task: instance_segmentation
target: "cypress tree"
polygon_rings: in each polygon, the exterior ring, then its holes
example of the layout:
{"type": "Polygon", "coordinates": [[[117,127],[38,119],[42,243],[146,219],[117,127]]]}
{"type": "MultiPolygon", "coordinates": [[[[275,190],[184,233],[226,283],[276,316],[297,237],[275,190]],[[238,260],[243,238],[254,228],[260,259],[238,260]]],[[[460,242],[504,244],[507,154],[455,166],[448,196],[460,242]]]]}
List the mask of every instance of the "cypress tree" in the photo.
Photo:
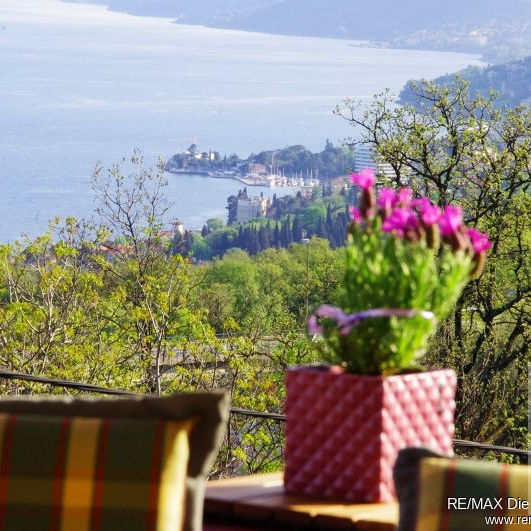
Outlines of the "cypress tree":
{"type": "Polygon", "coordinates": [[[260,245],[260,242],[258,236],[258,232],[257,230],[253,228],[250,232],[250,243],[249,248],[248,250],[251,255],[254,255],[261,251],[260,245]]]}
{"type": "Polygon", "coordinates": [[[249,252],[250,252],[251,242],[251,230],[248,226],[244,229],[243,236],[243,241],[241,247],[249,252]]]}
{"type": "Polygon", "coordinates": [[[333,232],[333,222],[331,205],[328,205],[325,225],[327,233],[329,234],[333,232]]]}
{"type": "Polygon", "coordinates": [[[269,230],[267,226],[261,226],[259,230],[258,234],[260,245],[261,250],[265,250],[271,246],[269,230]]]}
{"type": "Polygon", "coordinates": [[[274,245],[277,249],[279,248],[281,244],[280,232],[279,225],[278,221],[275,225],[274,233],[273,237],[273,241],[274,245]]]}
{"type": "Polygon", "coordinates": [[[293,239],[294,242],[300,243],[302,239],[302,229],[303,231],[302,223],[299,217],[295,216],[292,229],[293,239]]]}
{"type": "Polygon", "coordinates": [[[227,225],[231,225],[235,223],[237,219],[237,210],[238,200],[240,197],[240,191],[237,196],[232,195],[228,197],[226,210],[228,211],[227,220],[227,225]]]}
{"type": "Polygon", "coordinates": [[[292,240],[292,234],[290,220],[289,216],[288,216],[285,221],[282,225],[280,235],[280,239],[281,247],[287,248],[291,242],[292,240]]]}
{"type": "Polygon", "coordinates": [[[317,225],[316,234],[319,237],[323,238],[327,238],[326,228],[324,220],[322,217],[319,217],[317,225]]]}

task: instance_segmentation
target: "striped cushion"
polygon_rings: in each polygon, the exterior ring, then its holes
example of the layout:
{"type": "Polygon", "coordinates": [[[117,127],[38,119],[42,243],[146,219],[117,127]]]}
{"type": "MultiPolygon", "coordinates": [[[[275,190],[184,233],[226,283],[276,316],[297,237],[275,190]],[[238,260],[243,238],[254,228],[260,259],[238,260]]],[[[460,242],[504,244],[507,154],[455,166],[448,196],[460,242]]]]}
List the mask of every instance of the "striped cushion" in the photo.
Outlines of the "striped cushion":
{"type": "Polygon", "coordinates": [[[22,531],[59,530],[63,531],[106,530],[141,530],[174,531],[182,528],[185,482],[189,453],[189,436],[194,420],[173,421],[118,418],[94,418],[0,414],[0,529],[6,531],[22,531]]]}
{"type": "Polygon", "coordinates": [[[531,502],[528,498],[528,486],[531,479],[529,467],[490,462],[428,457],[421,459],[419,471],[419,496],[415,530],[420,531],[464,531],[497,530],[531,528],[531,510],[520,502],[531,502]]]}

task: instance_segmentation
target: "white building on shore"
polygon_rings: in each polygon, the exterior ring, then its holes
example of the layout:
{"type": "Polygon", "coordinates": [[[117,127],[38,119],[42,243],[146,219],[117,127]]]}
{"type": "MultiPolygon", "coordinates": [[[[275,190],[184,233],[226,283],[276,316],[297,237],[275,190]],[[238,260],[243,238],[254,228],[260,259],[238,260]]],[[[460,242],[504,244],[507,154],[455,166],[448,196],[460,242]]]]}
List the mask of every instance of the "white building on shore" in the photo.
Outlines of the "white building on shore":
{"type": "Polygon", "coordinates": [[[359,172],[365,169],[372,169],[377,174],[383,175],[391,179],[397,177],[391,165],[388,163],[378,160],[379,158],[371,146],[365,144],[361,144],[355,148],[355,171],[359,172]]]}
{"type": "Polygon", "coordinates": [[[265,216],[270,205],[270,200],[262,195],[246,198],[239,198],[237,201],[236,222],[243,223],[252,219],[265,216]]]}

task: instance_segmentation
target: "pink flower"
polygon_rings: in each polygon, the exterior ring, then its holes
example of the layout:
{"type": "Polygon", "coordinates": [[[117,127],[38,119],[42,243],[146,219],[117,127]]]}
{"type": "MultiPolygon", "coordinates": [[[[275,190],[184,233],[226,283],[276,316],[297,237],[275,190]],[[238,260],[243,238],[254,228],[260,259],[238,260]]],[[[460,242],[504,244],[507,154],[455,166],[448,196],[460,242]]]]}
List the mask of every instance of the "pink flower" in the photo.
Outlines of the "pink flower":
{"type": "Polygon", "coordinates": [[[467,233],[471,241],[473,246],[476,253],[480,253],[485,252],[493,246],[489,240],[488,235],[477,230],[473,228],[470,229],[468,229],[467,233]]]}
{"type": "Polygon", "coordinates": [[[423,197],[412,201],[411,205],[416,208],[420,215],[422,221],[425,226],[429,226],[433,225],[437,223],[441,214],[440,208],[432,204],[428,198],[423,197]]]}
{"type": "Polygon", "coordinates": [[[401,188],[398,192],[398,202],[401,206],[406,207],[410,206],[412,200],[413,194],[413,193],[412,189],[408,188],[401,188]]]}
{"type": "Polygon", "coordinates": [[[423,205],[420,210],[421,218],[424,225],[429,226],[436,224],[441,216],[441,212],[440,208],[428,202],[428,204],[423,205]]]}
{"type": "Polygon", "coordinates": [[[445,236],[449,236],[457,233],[460,228],[462,224],[462,210],[460,207],[456,206],[447,205],[444,209],[443,213],[439,216],[438,223],[441,233],[445,236]]]}
{"type": "Polygon", "coordinates": [[[363,218],[359,209],[353,206],[350,206],[349,209],[351,220],[355,222],[356,224],[360,224],[362,222],[363,218]]]}
{"type": "Polygon", "coordinates": [[[388,218],[384,222],[381,229],[385,232],[392,232],[400,236],[404,236],[407,230],[415,230],[418,225],[418,219],[414,212],[410,209],[400,208],[396,208],[388,218]]]}
{"type": "Polygon", "coordinates": [[[372,169],[365,169],[358,173],[353,173],[349,176],[352,182],[360,187],[365,190],[370,188],[374,185],[375,179],[375,175],[372,169]]]}
{"type": "Polygon", "coordinates": [[[425,197],[421,197],[423,198],[416,199],[411,202],[411,206],[416,208],[420,211],[427,206],[431,206],[432,205],[431,201],[427,198],[425,197]]]}
{"type": "Polygon", "coordinates": [[[379,193],[379,197],[378,198],[377,203],[380,207],[384,209],[388,209],[392,208],[396,205],[398,201],[398,197],[394,190],[387,188],[382,188],[379,193]]]}

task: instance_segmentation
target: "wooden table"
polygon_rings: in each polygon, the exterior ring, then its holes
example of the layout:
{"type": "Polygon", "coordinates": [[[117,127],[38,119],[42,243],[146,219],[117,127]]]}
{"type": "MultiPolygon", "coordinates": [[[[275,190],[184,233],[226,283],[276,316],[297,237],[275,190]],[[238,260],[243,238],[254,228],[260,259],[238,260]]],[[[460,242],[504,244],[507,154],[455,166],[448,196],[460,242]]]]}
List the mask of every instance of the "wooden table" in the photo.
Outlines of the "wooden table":
{"type": "Polygon", "coordinates": [[[395,531],[398,518],[398,507],[396,503],[382,504],[347,504],[331,500],[320,500],[284,494],[281,472],[272,474],[261,474],[231,479],[208,481],[205,500],[205,518],[204,531],[227,531],[232,530],[251,531],[273,527],[277,531],[285,529],[347,529],[359,531],[395,531]]]}

